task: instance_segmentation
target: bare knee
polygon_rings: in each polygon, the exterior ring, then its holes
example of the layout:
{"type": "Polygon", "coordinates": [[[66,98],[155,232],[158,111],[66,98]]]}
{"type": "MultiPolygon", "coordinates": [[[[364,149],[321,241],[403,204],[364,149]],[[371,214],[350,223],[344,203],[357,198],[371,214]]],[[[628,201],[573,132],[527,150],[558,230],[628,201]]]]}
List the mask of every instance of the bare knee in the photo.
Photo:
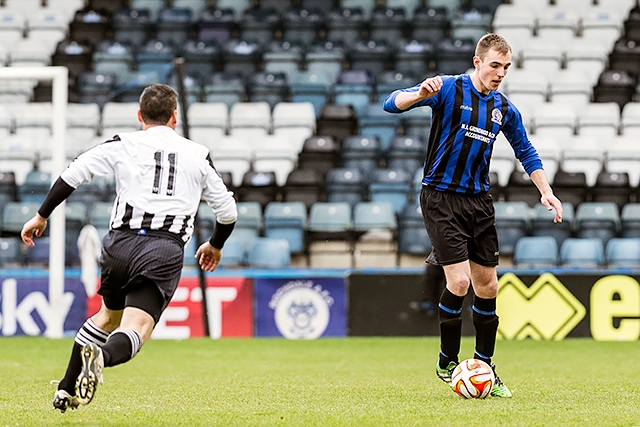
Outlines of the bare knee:
{"type": "Polygon", "coordinates": [[[120,324],[122,318],[123,310],[110,310],[103,304],[100,310],[95,314],[90,319],[101,329],[107,332],[113,332],[120,324]]]}

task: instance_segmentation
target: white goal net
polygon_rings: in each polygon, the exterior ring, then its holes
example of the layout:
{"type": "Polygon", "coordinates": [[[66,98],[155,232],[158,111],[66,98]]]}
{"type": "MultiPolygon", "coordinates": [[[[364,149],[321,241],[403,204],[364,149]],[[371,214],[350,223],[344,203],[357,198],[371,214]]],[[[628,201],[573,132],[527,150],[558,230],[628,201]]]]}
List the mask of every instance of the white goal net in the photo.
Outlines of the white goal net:
{"type": "MultiPolygon", "coordinates": [[[[49,67],[0,67],[0,81],[13,80],[23,80],[52,81],[52,105],[53,109],[52,124],[52,148],[51,167],[53,171],[62,171],[66,166],[66,137],[68,90],[68,68],[59,66],[49,67]]],[[[50,243],[49,274],[49,300],[51,311],[45,335],[52,338],[61,338],[63,334],[63,311],[60,309],[63,305],[65,257],[65,210],[63,206],[54,211],[49,221],[50,243]]],[[[57,179],[57,174],[52,174],[52,180],[57,179]]]]}

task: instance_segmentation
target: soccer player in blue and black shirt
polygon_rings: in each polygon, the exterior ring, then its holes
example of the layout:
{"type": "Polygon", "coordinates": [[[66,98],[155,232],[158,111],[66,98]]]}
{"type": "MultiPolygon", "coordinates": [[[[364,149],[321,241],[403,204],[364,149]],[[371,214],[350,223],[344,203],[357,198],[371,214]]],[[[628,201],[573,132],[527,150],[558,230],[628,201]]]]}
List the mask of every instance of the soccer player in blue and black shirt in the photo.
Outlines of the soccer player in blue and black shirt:
{"type": "MultiPolygon", "coordinates": [[[[495,367],[491,360],[494,353],[498,321],[496,313],[498,244],[492,196],[488,193],[489,187],[489,165],[494,143],[499,132],[503,132],[513,149],[516,156],[541,194],[541,203],[549,210],[555,209],[554,223],[562,221],[562,204],[554,195],[542,166],[539,155],[528,139],[520,112],[498,89],[511,64],[511,47],[503,37],[495,34],[487,34],[478,41],[473,60],[474,70],[470,75],[440,76],[428,78],[414,87],[395,91],[385,99],[383,107],[387,112],[398,113],[420,106],[429,106],[432,110],[432,124],[425,164],[420,201],[425,224],[434,249],[428,258],[444,267],[447,282],[439,303],[441,350],[436,369],[437,377],[450,384],[452,371],[457,366],[461,335],[461,316],[463,301],[471,283],[475,292],[473,303],[473,320],[476,331],[476,342],[474,358],[482,360],[495,367]]],[[[501,397],[512,397],[511,392],[497,376],[491,395],[501,397]]]]}

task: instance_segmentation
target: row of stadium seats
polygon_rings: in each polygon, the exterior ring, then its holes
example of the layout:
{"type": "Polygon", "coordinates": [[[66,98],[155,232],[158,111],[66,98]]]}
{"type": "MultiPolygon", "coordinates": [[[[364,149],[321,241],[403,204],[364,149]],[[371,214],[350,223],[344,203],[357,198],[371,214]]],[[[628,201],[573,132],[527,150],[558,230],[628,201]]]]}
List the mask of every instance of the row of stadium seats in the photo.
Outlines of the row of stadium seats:
{"type": "MultiPolygon", "coordinates": [[[[407,203],[399,213],[388,201],[362,201],[352,205],[347,202],[315,202],[309,208],[302,202],[269,202],[264,208],[257,202],[238,202],[239,217],[232,238],[234,247],[248,254],[255,240],[262,237],[286,240],[288,258],[295,256],[302,265],[333,267],[394,266],[419,265],[432,247],[424,226],[421,211],[417,202],[407,203]]],[[[563,223],[553,224],[553,215],[540,204],[531,209],[525,202],[500,202],[495,203],[496,219],[501,255],[514,258],[514,262],[524,263],[518,247],[523,239],[530,236],[552,238],[558,248],[573,238],[597,240],[603,249],[611,242],[621,239],[640,238],[640,203],[628,203],[620,212],[614,203],[582,203],[575,211],[570,203],[565,204],[563,223]]],[[[67,206],[67,261],[71,266],[79,261],[76,241],[83,226],[90,224],[96,227],[100,236],[104,236],[108,230],[112,202],[104,201],[88,204],[71,199],[67,206]]],[[[3,237],[16,239],[25,221],[33,216],[40,204],[33,202],[8,202],[3,207],[0,231],[3,237]]],[[[215,217],[209,207],[203,204],[198,213],[202,241],[212,234],[215,217]]],[[[189,253],[195,251],[196,239],[189,243],[189,253]]],[[[23,247],[18,253],[25,255],[29,250],[23,247]]],[[[186,260],[192,263],[187,253],[186,260]]],[[[35,255],[25,261],[34,260],[35,255]]]]}

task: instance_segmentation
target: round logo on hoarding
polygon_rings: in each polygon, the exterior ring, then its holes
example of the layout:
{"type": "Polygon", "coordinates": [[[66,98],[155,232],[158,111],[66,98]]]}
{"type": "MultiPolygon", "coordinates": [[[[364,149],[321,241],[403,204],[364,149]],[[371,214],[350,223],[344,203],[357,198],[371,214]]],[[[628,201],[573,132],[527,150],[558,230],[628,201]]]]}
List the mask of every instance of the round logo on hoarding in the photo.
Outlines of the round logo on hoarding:
{"type": "Polygon", "coordinates": [[[269,303],[269,307],[274,310],[274,318],[276,326],[281,334],[286,338],[293,339],[314,339],[320,337],[325,331],[328,325],[330,317],[330,307],[334,302],[328,291],[322,289],[321,285],[315,284],[311,281],[290,281],[276,291],[269,303]]]}

